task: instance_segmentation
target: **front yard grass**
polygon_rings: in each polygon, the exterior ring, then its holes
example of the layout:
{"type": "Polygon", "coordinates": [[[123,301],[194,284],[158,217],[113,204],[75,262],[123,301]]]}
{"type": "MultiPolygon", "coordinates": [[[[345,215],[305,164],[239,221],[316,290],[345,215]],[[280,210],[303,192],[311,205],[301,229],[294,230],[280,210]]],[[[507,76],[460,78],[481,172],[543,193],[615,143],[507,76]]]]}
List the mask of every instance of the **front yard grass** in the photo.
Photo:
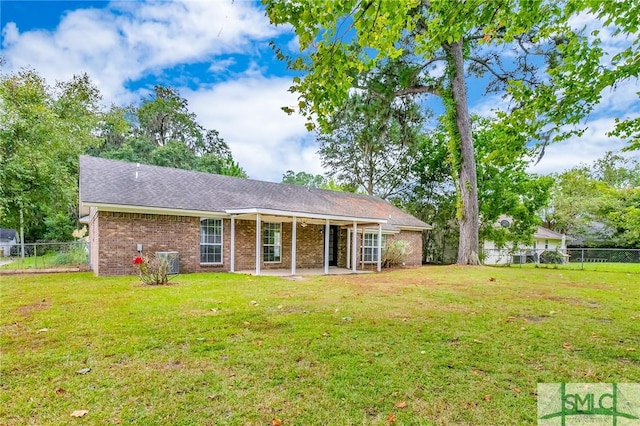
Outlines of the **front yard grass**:
{"type": "Polygon", "coordinates": [[[60,424],[266,425],[279,418],[283,425],[426,425],[430,424],[509,425],[537,424],[536,387],[538,382],[640,382],[640,282],[639,275],[608,272],[448,266],[427,267],[366,275],[312,277],[299,280],[226,274],[179,275],[166,287],[140,286],[136,277],[96,278],[87,273],[0,277],[1,381],[0,418],[5,425],[60,424]],[[88,410],[82,419],[70,417],[74,410],[88,410]]]}

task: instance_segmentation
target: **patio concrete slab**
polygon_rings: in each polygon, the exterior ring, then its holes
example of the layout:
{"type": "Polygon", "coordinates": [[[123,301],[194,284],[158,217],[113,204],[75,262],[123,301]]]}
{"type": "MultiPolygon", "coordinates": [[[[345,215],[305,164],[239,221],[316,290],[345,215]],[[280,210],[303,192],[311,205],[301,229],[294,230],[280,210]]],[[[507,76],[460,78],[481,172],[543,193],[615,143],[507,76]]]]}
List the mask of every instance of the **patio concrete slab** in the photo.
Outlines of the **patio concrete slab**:
{"type": "MultiPolygon", "coordinates": [[[[329,275],[339,275],[362,274],[368,274],[374,272],[367,270],[358,270],[355,272],[350,269],[334,267],[329,267],[329,275]]],[[[290,269],[262,269],[259,275],[267,276],[290,277],[292,276],[290,269]]],[[[297,268],[295,276],[309,276],[324,275],[324,268],[313,268],[307,269],[297,268]]],[[[243,270],[234,272],[240,274],[255,275],[255,270],[243,270]]]]}

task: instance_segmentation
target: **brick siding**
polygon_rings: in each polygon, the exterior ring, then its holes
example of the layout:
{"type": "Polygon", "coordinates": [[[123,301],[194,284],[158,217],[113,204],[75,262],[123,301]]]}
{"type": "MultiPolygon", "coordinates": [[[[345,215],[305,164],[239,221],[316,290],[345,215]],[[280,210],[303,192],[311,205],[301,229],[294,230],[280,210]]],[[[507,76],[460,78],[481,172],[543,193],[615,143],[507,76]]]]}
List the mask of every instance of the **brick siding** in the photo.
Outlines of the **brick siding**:
{"type": "MultiPolygon", "coordinates": [[[[156,252],[175,251],[179,253],[180,273],[210,271],[230,271],[231,229],[229,219],[223,219],[223,263],[219,265],[200,265],[200,217],[111,212],[100,211],[92,214],[90,219],[91,265],[96,275],[133,275],[136,271],[132,261],[137,255],[137,244],[143,244],[143,253],[149,255],[156,252]]],[[[309,225],[305,227],[297,226],[297,246],[296,267],[301,269],[310,268],[322,268],[324,264],[324,225],[309,225]]],[[[255,270],[256,225],[254,220],[235,220],[235,270],[255,270]]],[[[282,244],[281,261],[276,263],[261,262],[261,269],[287,269],[291,267],[292,223],[283,222],[282,227],[282,244]]],[[[412,247],[412,253],[407,263],[408,266],[420,265],[422,248],[421,232],[404,231],[399,234],[389,235],[386,240],[403,239],[409,241],[412,247]]],[[[338,234],[338,267],[346,267],[347,243],[347,229],[341,229],[338,234]]],[[[360,269],[360,241],[358,241],[358,269],[360,269]]]]}

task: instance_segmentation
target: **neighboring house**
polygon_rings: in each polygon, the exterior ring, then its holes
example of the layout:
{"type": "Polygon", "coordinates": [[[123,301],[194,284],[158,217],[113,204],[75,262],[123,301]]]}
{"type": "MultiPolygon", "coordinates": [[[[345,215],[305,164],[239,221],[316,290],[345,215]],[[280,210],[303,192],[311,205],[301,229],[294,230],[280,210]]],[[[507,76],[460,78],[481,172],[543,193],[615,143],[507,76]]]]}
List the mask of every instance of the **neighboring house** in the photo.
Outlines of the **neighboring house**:
{"type": "MultiPolygon", "coordinates": [[[[567,237],[565,235],[540,226],[538,226],[533,236],[533,245],[519,245],[513,249],[513,244],[508,243],[502,248],[498,248],[493,241],[484,241],[483,247],[484,259],[484,264],[490,265],[533,262],[537,263],[544,259],[544,252],[559,252],[558,260],[563,263],[568,261],[566,246],[567,237]]],[[[497,225],[506,227],[510,226],[510,219],[501,217],[497,225]]]]}
{"type": "Polygon", "coordinates": [[[7,257],[11,256],[11,249],[18,244],[18,234],[16,230],[10,229],[0,228],[0,255],[7,257]]]}
{"type": "Polygon", "coordinates": [[[329,267],[347,268],[355,272],[360,269],[380,269],[381,252],[385,243],[395,240],[407,240],[413,249],[406,265],[411,266],[421,265],[422,256],[422,232],[432,227],[377,197],[203,173],[82,156],[80,160],[80,214],[89,225],[91,267],[97,275],[126,275],[135,273],[133,260],[141,247],[144,254],[159,252],[178,252],[180,272],[223,271],[249,271],[258,274],[267,269],[284,269],[295,275],[297,269],[322,268],[324,273],[329,273],[329,267]]]}

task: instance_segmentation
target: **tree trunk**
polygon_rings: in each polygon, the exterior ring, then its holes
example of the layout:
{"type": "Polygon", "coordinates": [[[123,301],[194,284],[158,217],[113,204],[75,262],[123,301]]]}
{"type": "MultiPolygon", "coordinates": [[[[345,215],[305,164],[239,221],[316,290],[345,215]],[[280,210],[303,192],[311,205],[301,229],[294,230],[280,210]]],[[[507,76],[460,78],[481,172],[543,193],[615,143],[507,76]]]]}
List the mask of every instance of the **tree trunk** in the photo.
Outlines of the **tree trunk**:
{"type": "Polygon", "coordinates": [[[480,264],[478,255],[479,239],[479,215],[476,166],[474,148],[472,136],[470,115],[468,109],[468,104],[464,71],[464,62],[462,48],[462,41],[446,46],[451,58],[451,87],[455,110],[456,124],[460,140],[460,164],[458,172],[458,181],[461,203],[458,214],[460,229],[458,256],[457,264],[480,264]]]}

